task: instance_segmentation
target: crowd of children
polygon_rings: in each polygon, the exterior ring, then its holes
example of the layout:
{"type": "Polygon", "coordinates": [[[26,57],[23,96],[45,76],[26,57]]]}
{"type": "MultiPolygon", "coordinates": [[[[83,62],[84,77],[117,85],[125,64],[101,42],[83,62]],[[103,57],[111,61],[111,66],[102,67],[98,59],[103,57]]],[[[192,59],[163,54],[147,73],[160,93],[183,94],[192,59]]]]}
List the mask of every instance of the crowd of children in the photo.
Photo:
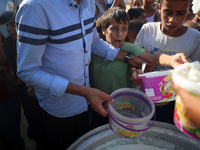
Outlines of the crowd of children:
{"type": "MultiPolygon", "coordinates": [[[[103,92],[109,95],[114,91],[120,88],[129,87],[133,88],[132,84],[138,83],[137,74],[140,73],[141,62],[130,64],[131,60],[139,58],[147,63],[148,71],[156,71],[172,69],[181,64],[187,62],[186,57],[193,61],[200,61],[200,10],[194,14],[192,10],[192,0],[160,0],[158,5],[154,5],[156,0],[129,0],[129,9],[127,10],[123,0],[95,0],[96,10],[95,14],[96,22],[96,28],[100,38],[114,47],[125,51],[127,55],[123,61],[118,60],[108,61],[97,53],[91,55],[91,61],[89,67],[89,78],[90,86],[103,92]]],[[[56,119],[61,118],[62,114],[58,117],[54,117],[43,110],[40,106],[53,105],[53,100],[48,105],[41,101],[40,105],[34,94],[30,97],[27,93],[27,89],[26,84],[21,81],[17,76],[16,59],[16,35],[10,32],[11,36],[0,44],[0,52],[1,56],[0,63],[0,94],[6,89],[8,94],[4,96],[13,96],[8,98],[0,96],[0,113],[0,117],[4,120],[4,124],[0,121],[0,139],[3,139],[4,145],[12,150],[17,149],[21,150],[25,149],[25,145],[20,133],[20,101],[24,109],[27,120],[29,124],[29,138],[35,139],[38,150],[47,150],[49,147],[45,131],[53,131],[55,125],[58,127],[56,119]],[[41,123],[43,121],[41,113],[45,115],[46,124],[41,123]],[[9,111],[14,113],[13,114],[1,116],[4,113],[9,111]],[[45,125],[53,120],[53,125],[49,127],[45,125]],[[17,134],[13,135],[10,132],[15,129],[17,134]],[[7,82],[12,85],[8,89],[7,82]],[[10,123],[10,126],[5,126],[6,123],[10,123]],[[14,117],[16,122],[11,122],[14,117]],[[7,111],[5,105],[9,106],[7,111]],[[8,73],[12,70],[13,74],[8,73]],[[15,90],[17,86],[17,94],[15,90]],[[9,62],[7,65],[5,62],[9,62]]],[[[83,115],[86,119],[91,118],[88,122],[88,128],[82,134],[97,127],[108,123],[108,116],[104,117],[98,113],[94,108],[94,103],[89,102],[89,111],[91,116],[88,118],[88,113],[83,115]]],[[[161,106],[156,106],[156,120],[173,124],[173,116],[174,101],[161,106]]],[[[82,96],[84,94],[66,89],[65,93],[69,92],[76,95],[82,96]]],[[[74,0],[74,6],[78,7],[79,1],[74,0]]],[[[83,42],[85,54],[87,45],[83,42]]],[[[14,19],[9,25],[15,27],[15,23],[13,24],[14,19]]],[[[68,147],[78,137],[69,142],[68,147]]],[[[182,94],[182,89],[175,87],[182,94]]],[[[54,38],[51,42],[57,42],[54,38]]],[[[62,132],[63,136],[68,133],[62,132]]],[[[30,44],[29,41],[22,41],[30,44]]],[[[61,147],[67,146],[64,143],[61,147]]],[[[101,94],[99,95],[111,98],[101,94]]],[[[71,117],[65,117],[69,120],[71,117]]],[[[75,87],[73,84],[69,86],[75,87]]],[[[57,107],[61,107],[59,103],[57,107]]],[[[43,31],[44,35],[47,32],[43,31]]],[[[51,98],[54,98],[52,93],[51,98]]],[[[55,133],[50,136],[58,134],[55,133]]],[[[62,145],[58,143],[56,145],[62,145]]],[[[53,89],[51,89],[53,94],[53,89]]]]}

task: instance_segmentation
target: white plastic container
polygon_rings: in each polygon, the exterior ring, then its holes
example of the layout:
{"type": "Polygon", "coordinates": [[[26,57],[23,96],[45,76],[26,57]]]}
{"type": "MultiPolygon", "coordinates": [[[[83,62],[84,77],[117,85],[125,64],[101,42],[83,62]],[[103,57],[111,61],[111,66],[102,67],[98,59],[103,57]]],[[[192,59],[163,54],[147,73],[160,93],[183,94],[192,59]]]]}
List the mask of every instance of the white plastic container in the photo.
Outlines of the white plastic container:
{"type": "MultiPolygon", "coordinates": [[[[148,122],[153,116],[155,112],[155,107],[153,101],[144,93],[138,90],[131,88],[123,88],[115,91],[110,95],[114,98],[114,103],[108,103],[108,105],[107,109],[109,113],[109,124],[114,133],[121,137],[128,138],[133,138],[137,137],[142,134],[142,132],[150,128],[153,124],[151,126],[147,127],[146,126],[148,122]]],[[[155,117],[154,115],[154,119],[155,121],[155,117]]]]}
{"type": "MultiPolygon", "coordinates": [[[[200,96],[200,64],[197,62],[193,62],[195,63],[187,63],[175,69],[175,70],[172,77],[174,83],[175,83],[188,91],[192,94],[198,96],[200,96]],[[197,68],[194,69],[193,67],[195,67],[192,65],[196,65],[197,68]],[[191,71],[192,67],[194,70],[191,71]]],[[[175,105],[174,118],[174,122],[179,129],[184,133],[189,136],[195,138],[195,139],[200,140],[200,128],[193,124],[187,116],[184,104],[183,104],[180,96],[178,94],[176,97],[175,105]]]]}
{"type": "Polygon", "coordinates": [[[143,89],[144,93],[152,99],[154,103],[160,103],[167,102],[175,100],[176,93],[173,87],[172,80],[172,74],[174,70],[167,70],[163,71],[158,71],[146,73],[138,75],[138,78],[141,79],[143,89]]]}

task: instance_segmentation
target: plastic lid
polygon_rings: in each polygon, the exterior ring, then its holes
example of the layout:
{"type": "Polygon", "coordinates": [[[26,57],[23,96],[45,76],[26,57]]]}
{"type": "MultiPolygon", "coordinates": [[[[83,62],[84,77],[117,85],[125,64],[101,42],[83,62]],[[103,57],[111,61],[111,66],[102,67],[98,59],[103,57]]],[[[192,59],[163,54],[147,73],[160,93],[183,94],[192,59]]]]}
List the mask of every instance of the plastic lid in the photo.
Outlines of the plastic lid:
{"type": "Polygon", "coordinates": [[[138,75],[138,78],[142,77],[147,78],[157,77],[162,76],[169,75],[173,73],[174,72],[174,68],[173,70],[168,70],[160,71],[156,71],[147,73],[141,74],[138,75]]]}

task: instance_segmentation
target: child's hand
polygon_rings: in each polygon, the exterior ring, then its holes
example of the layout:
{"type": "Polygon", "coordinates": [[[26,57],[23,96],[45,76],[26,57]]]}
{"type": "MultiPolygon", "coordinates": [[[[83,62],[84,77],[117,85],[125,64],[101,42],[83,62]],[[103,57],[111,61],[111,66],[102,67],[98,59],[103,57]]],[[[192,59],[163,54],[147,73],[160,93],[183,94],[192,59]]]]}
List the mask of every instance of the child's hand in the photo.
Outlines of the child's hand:
{"type": "Polygon", "coordinates": [[[186,57],[184,53],[177,53],[176,55],[170,56],[172,57],[170,61],[170,65],[174,68],[175,68],[180,65],[185,63],[186,62],[191,62],[191,60],[186,57]]]}
{"type": "Polygon", "coordinates": [[[134,85],[139,86],[141,86],[141,80],[137,78],[138,76],[138,74],[142,74],[142,73],[141,69],[136,70],[134,67],[132,70],[131,77],[131,81],[132,81],[134,85]]]}
{"type": "Polygon", "coordinates": [[[147,64],[144,71],[145,73],[150,72],[154,71],[153,70],[153,65],[151,64],[147,64]]]}

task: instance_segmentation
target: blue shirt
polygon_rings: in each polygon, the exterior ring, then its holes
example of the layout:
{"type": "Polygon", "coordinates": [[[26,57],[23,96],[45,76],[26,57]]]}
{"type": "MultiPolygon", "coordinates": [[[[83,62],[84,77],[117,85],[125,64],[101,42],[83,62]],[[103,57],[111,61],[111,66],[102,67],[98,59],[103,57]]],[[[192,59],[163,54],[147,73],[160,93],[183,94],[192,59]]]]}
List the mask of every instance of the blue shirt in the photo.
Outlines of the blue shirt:
{"type": "Polygon", "coordinates": [[[99,36],[96,30],[94,17],[95,11],[95,6],[94,1],[88,0],[80,0],[79,6],[74,0],[23,0],[16,17],[18,38],[17,47],[17,52],[18,58],[17,62],[18,72],[18,76],[26,83],[35,87],[40,106],[53,116],[60,117],[70,117],[81,113],[87,110],[87,102],[85,98],[65,92],[69,82],[79,85],[89,86],[89,64],[91,60],[91,52],[97,55],[104,57],[109,60],[114,60],[117,54],[119,49],[116,49],[99,38],[99,36]]]}

